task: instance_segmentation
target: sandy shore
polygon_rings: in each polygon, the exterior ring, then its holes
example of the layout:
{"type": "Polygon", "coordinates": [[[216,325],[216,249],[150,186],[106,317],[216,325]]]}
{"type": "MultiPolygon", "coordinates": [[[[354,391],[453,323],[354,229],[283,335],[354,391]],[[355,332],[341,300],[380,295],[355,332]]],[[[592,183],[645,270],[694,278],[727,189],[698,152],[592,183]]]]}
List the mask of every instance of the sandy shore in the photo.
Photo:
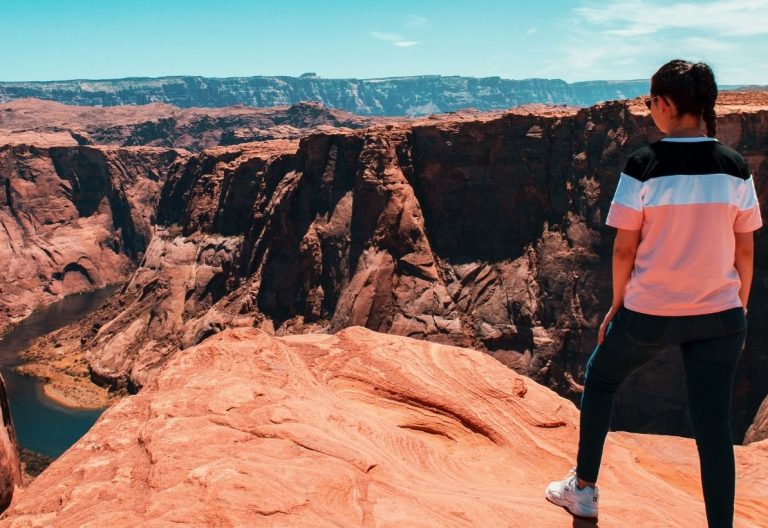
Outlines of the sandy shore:
{"type": "Polygon", "coordinates": [[[65,328],[37,339],[20,357],[27,362],[15,368],[19,374],[41,379],[44,383],[43,391],[44,395],[62,406],[79,409],[98,409],[107,407],[126,394],[112,391],[105,387],[100,386],[92,382],[79,340],[75,335],[68,335],[65,328]]]}
{"type": "Polygon", "coordinates": [[[107,388],[101,387],[93,383],[87,377],[75,376],[65,370],[60,370],[49,364],[37,363],[29,363],[17,367],[16,371],[23,375],[39,378],[44,381],[43,392],[44,396],[52,400],[61,406],[78,409],[98,409],[107,407],[119,399],[121,395],[110,393],[107,388]]]}

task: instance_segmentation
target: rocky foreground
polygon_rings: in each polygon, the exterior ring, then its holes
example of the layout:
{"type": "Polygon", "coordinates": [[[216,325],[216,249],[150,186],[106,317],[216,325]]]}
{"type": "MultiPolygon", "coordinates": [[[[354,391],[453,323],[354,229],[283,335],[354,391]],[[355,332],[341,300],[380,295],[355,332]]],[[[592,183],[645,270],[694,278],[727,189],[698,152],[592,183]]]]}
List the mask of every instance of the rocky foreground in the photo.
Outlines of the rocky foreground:
{"type": "MultiPolygon", "coordinates": [[[[586,526],[542,497],[547,481],[563,476],[574,462],[578,414],[573,404],[479,351],[438,344],[351,327],[333,335],[306,335],[277,338],[257,329],[230,329],[173,356],[161,371],[138,395],[127,397],[105,412],[93,429],[14,498],[14,503],[0,521],[0,527],[255,527],[375,526],[380,527],[538,527],[586,526]]],[[[601,524],[605,526],[700,527],[706,525],[694,443],[689,439],[611,432],[601,479],[601,524]]],[[[768,517],[768,440],[736,448],[738,477],[736,507],[738,528],[758,528],[768,517]]]]}

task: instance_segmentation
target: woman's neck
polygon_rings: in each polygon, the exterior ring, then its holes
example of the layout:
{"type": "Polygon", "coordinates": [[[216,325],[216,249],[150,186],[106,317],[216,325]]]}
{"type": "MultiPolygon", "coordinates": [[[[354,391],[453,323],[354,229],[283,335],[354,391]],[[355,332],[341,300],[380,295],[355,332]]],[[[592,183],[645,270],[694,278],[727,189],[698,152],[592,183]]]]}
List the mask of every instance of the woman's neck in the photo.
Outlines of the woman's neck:
{"type": "Polygon", "coordinates": [[[702,127],[702,119],[688,114],[684,114],[677,119],[670,126],[666,132],[667,137],[696,137],[703,136],[702,127]]]}

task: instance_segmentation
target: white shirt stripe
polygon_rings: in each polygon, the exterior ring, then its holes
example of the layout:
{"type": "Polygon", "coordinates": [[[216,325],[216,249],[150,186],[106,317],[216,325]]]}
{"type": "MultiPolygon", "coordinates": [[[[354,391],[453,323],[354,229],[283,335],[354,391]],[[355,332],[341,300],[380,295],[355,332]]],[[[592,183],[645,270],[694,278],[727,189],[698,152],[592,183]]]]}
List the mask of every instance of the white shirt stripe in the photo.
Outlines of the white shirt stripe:
{"type": "Polygon", "coordinates": [[[624,206],[638,211],[642,211],[643,205],[641,198],[641,191],[643,187],[643,183],[635,178],[622,172],[620,175],[618,184],[612,203],[618,203],[624,206]]]}
{"type": "Polygon", "coordinates": [[[613,202],[640,211],[645,207],[676,205],[687,205],[713,203],[719,203],[737,206],[739,210],[746,210],[756,206],[757,199],[752,176],[746,180],[727,174],[675,175],[656,177],[642,182],[624,173],[621,173],[613,202]]]}

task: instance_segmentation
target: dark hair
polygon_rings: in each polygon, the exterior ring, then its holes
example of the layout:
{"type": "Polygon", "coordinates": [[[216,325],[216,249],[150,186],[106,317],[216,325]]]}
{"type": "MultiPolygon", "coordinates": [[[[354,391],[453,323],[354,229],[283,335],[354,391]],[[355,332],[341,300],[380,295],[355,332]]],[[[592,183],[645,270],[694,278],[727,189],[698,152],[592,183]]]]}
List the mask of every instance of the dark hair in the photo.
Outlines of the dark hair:
{"type": "Polygon", "coordinates": [[[651,78],[651,94],[667,97],[675,103],[678,113],[683,114],[689,114],[702,117],[707,127],[707,134],[710,138],[716,135],[716,122],[715,103],[718,91],[713,72],[706,63],[693,63],[677,59],[664,64],[651,78]]]}

